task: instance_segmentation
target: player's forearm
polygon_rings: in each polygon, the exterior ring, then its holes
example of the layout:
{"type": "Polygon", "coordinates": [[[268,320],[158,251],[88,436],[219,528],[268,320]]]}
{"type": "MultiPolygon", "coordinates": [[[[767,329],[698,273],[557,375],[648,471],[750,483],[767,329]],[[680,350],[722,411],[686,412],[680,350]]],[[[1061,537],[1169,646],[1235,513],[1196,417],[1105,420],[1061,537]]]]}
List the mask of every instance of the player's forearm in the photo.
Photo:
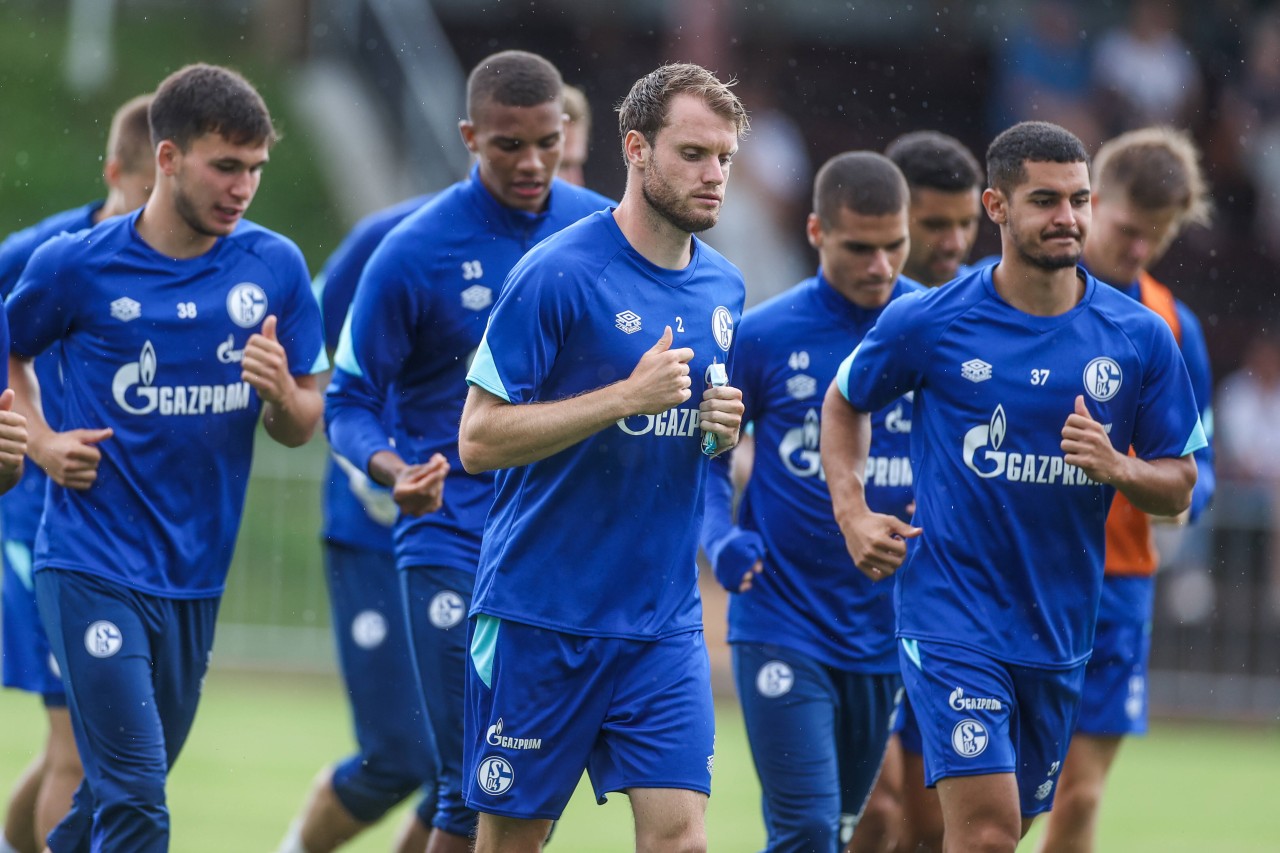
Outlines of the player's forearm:
{"type": "Polygon", "coordinates": [[[470,473],[522,466],[544,459],[578,443],[630,414],[623,383],[616,383],[578,396],[545,403],[511,404],[475,386],[470,389],[461,420],[459,435],[459,454],[464,467],[470,473]]]}
{"type": "Polygon", "coordinates": [[[277,402],[265,402],[263,408],[263,423],[269,437],[286,447],[296,447],[307,443],[312,437],[323,413],[323,399],[319,391],[313,387],[298,386],[277,402]]]}
{"type": "Polygon", "coordinates": [[[55,433],[45,419],[43,415],[38,381],[35,374],[32,360],[12,355],[9,358],[9,370],[10,386],[15,394],[13,410],[25,417],[27,430],[27,455],[41,468],[47,467],[43,460],[43,450],[55,433]]]}
{"type": "Polygon", "coordinates": [[[1136,508],[1151,515],[1174,516],[1184,511],[1190,506],[1197,475],[1195,462],[1192,456],[1177,458],[1164,458],[1147,461],[1125,455],[1125,464],[1114,484],[1136,508]]]}
{"type": "Polygon", "coordinates": [[[870,442],[870,419],[868,414],[856,410],[841,393],[834,381],[829,387],[822,407],[820,446],[821,462],[837,520],[848,514],[867,512],[864,478],[870,442]]]}

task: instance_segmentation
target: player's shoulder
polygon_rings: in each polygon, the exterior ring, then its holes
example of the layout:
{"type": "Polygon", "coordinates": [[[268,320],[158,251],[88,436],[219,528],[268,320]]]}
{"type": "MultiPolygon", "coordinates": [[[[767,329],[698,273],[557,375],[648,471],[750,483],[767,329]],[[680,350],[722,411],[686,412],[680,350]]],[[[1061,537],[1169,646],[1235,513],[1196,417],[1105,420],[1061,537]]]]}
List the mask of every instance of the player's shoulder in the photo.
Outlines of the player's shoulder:
{"type": "Polygon", "coordinates": [[[743,283],[744,279],[738,267],[730,261],[716,249],[694,234],[693,240],[699,264],[708,265],[714,269],[731,276],[736,279],[739,283],[743,283]]]}
{"type": "Polygon", "coordinates": [[[741,322],[741,329],[766,329],[782,323],[812,316],[811,304],[816,297],[816,288],[821,285],[817,276],[811,276],[747,309],[743,314],[741,322]]]}
{"type": "Polygon", "coordinates": [[[29,226],[13,233],[0,243],[0,253],[7,256],[16,253],[25,253],[28,257],[32,251],[51,238],[64,233],[75,233],[93,226],[93,217],[104,204],[101,200],[89,204],[56,213],[29,226]]]}
{"type": "Polygon", "coordinates": [[[435,194],[424,194],[404,201],[386,208],[371,213],[360,220],[352,229],[348,237],[344,242],[344,247],[376,246],[385,236],[404,220],[422,208],[433,198],[435,194]]]}
{"type": "Polygon", "coordinates": [[[991,300],[993,292],[990,267],[975,268],[945,284],[934,288],[926,287],[905,276],[900,276],[892,298],[881,315],[877,324],[886,327],[897,325],[904,330],[923,331],[929,329],[940,330],[950,325],[956,318],[975,310],[991,300]]]}
{"type": "Polygon", "coordinates": [[[249,220],[241,220],[231,235],[223,239],[227,240],[229,249],[249,255],[257,259],[273,272],[282,277],[301,269],[305,279],[307,269],[305,259],[301,250],[292,240],[284,235],[249,220]]]}
{"type": "Polygon", "coordinates": [[[616,207],[617,202],[589,188],[574,185],[557,177],[553,179],[552,189],[549,197],[551,209],[560,216],[571,217],[576,220],[607,208],[616,207]]]}

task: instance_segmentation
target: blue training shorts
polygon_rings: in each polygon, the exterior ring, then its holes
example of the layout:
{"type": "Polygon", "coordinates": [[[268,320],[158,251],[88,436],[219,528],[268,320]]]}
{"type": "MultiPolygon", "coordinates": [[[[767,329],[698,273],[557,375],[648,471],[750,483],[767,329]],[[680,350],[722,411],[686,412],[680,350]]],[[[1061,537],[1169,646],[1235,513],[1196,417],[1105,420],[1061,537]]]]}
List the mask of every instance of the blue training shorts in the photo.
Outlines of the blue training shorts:
{"type": "Polygon", "coordinates": [[[900,673],[858,673],[832,667],[798,651],[777,645],[736,643],[732,647],[734,673],[753,758],[762,787],[769,850],[838,850],[844,846],[838,843],[842,815],[855,825],[880,770],[901,690],[900,673]]]}
{"type": "Polygon", "coordinates": [[[958,646],[902,639],[899,646],[903,678],[921,734],[927,786],[933,787],[942,778],[999,773],[1015,773],[1024,817],[1050,811],[1058,777],[1078,715],[1085,665],[1062,670],[1050,670],[1008,664],[958,646]]]}
{"type": "Polygon", "coordinates": [[[1090,735],[1107,736],[1141,735],[1147,732],[1147,675],[1151,643],[1151,616],[1154,584],[1151,576],[1123,577],[1108,576],[1104,582],[1092,655],[1087,665],[1077,731],[1090,735]]]}
{"type": "Polygon", "coordinates": [[[607,793],[634,788],[674,788],[709,793],[714,749],[714,715],[708,656],[701,630],[650,641],[572,635],[480,615],[471,619],[470,660],[466,668],[465,769],[464,788],[467,804],[480,812],[526,819],[558,819],[586,768],[599,803],[607,793]]]}
{"type": "Polygon", "coordinates": [[[32,543],[14,539],[4,539],[2,543],[3,561],[2,599],[3,611],[0,622],[4,631],[0,645],[3,652],[3,685],[41,695],[47,707],[61,707],[66,705],[66,697],[56,662],[38,613],[32,570],[32,543]]]}

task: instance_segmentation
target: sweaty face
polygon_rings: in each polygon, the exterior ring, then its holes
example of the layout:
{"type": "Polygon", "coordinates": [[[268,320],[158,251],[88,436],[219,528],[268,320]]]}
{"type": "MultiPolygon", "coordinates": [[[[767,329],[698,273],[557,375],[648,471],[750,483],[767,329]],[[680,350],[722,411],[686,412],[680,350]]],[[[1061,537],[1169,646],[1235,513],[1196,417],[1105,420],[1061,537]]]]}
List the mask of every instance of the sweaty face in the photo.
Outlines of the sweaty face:
{"type": "Polygon", "coordinates": [[[1115,196],[1095,196],[1089,237],[1085,251],[1085,262],[1091,273],[1113,284],[1126,285],[1136,280],[1139,273],[1156,262],[1177,233],[1180,210],[1174,207],[1148,210],[1135,206],[1121,193],[1115,196]]]}
{"type": "Polygon", "coordinates": [[[904,269],[906,275],[931,287],[943,284],[955,277],[961,264],[967,259],[976,238],[981,208],[978,188],[953,192],[921,187],[911,191],[910,214],[910,249],[904,269]]]}
{"type": "Polygon", "coordinates": [[[824,226],[817,214],[810,214],[807,227],[810,243],[817,249],[824,277],[836,291],[855,304],[864,308],[879,308],[888,302],[909,251],[908,212],[904,210],[884,215],[866,215],[841,207],[835,220],[824,226]]]}
{"type": "Polygon", "coordinates": [[[268,159],[269,145],[265,142],[245,144],[234,143],[215,133],[207,133],[193,141],[185,152],[174,148],[172,165],[174,209],[194,233],[210,237],[229,236],[243,217],[259,186],[263,167],[268,159]]]}
{"type": "Polygon", "coordinates": [[[528,212],[538,212],[544,207],[562,154],[563,130],[563,111],[561,102],[556,100],[529,107],[507,106],[490,101],[480,107],[470,121],[460,124],[463,138],[469,150],[477,156],[481,181],[488,191],[504,206],[528,212]]]}
{"type": "Polygon", "coordinates": [[[1005,225],[1015,251],[1030,264],[1045,270],[1053,270],[1076,266],[1081,258],[1091,216],[1089,175],[1085,163],[1061,163],[1028,161],[1025,165],[1028,178],[1012,189],[1006,205],[1007,217],[1005,225]]]}
{"type": "Polygon", "coordinates": [[[697,233],[713,227],[717,222],[724,196],[732,157],[737,149],[737,134],[733,122],[716,114],[699,98],[682,93],[673,98],[669,108],[667,124],[658,132],[645,157],[642,188],[645,200],[656,214],[685,233],[697,233]]]}

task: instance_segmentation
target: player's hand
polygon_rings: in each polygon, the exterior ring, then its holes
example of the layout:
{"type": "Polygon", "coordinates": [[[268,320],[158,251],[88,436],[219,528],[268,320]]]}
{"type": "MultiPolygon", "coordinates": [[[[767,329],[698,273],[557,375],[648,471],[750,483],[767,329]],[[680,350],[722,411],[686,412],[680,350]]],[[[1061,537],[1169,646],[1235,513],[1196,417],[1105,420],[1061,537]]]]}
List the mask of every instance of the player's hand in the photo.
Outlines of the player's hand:
{"type": "Polygon", "coordinates": [[[717,437],[716,455],[731,449],[738,443],[744,406],[740,389],[726,385],[718,387],[708,387],[704,390],[702,399],[699,406],[700,420],[699,426],[702,431],[714,433],[717,437]]]}
{"type": "Polygon", "coordinates": [[[12,474],[20,469],[27,451],[28,433],[24,416],[12,410],[15,395],[12,389],[5,389],[0,395],[0,472],[12,474]]]}
{"type": "Polygon", "coordinates": [[[393,498],[403,513],[409,516],[417,517],[437,511],[442,504],[445,480],[450,469],[448,462],[442,454],[436,453],[425,463],[409,465],[402,469],[396,477],[392,492],[393,498]]]}
{"type": "Polygon", "coordinates": [[[59,486],[79,491],[88,490],[96,480],[98,467],[101,459],[101,451],[96,445],[114,436],[111,428],[97,429],[78,429],[55,433],[44,443],[38,458],[32,457],[59,486]]]}
{"type": "Polygon", "coordinates": [[[753,586],[755,578],[763,573],[763,562],[758,560],[752,566],[743,576],[736,591],[740,594],[748,592],[753,586]]]}
{"type": "Polygon", "coordinates": [[[282,404],[296,389],[296,383],[289,371],[287,354],[277,338],[277,315],[268,315],[263,322],[261,332],[252,334],[245,346],[242,363],[242,379],[255,388],[264,403],[282,404]]]}
{"type": "Polygon", "coordinates": [[[1067,417],[1062,432],[1061,448],[1064,453],[1064,461],[1082,470],[1092,479],[1100,483],[1112,484],[1116,482],[1119,466],[1125,463],[1127,456],[1115,450],[1102,424],[1092,418],[1085,405],[1083,395],[1078,395],[1075,400],[1075,411],[1067,417]]]}
{"type": "Polygon", "coordinates": [[[846,541],[846,547],[857,568],[872,581],[878,581],[893,575],[904,561],[907,551],[907,540],[920,536],[923,531],[894,516],[867,511],[851,516],[845,516],[836,518],[846,541]]]}
{"type": "Polygon", "coordinates": [[[689,400],[691,396],[691,382],[688,364],[694,356],[693,350],[686,347],[671,349],[673,334],[671,327],[666,326],[663,334],[654,346],[643,355],[627,380],[628,390],[628,399],[634,406],[634,414],[660,414],[689,400]]]}

